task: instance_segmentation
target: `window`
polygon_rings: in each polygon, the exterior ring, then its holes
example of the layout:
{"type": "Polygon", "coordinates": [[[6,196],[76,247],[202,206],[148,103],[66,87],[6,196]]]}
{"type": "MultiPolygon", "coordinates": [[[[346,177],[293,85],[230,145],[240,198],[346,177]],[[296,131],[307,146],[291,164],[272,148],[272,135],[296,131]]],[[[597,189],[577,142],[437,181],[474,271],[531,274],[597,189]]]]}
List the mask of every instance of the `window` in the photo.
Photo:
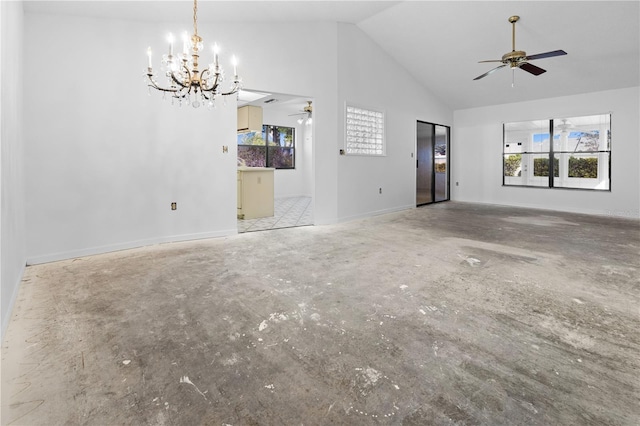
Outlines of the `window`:
{"type": "Polygon", "coordinates": [[[261,133],[253,132],[238,134],[238,159],[244,162],[248,167],[272,167],[278,169],[295,169],[295,128],[271,125],[263,125],[261,133]]]}
{"type": "Polygon", "coordinates": [[[346,154],[381,156],[385,155],[384,132],[384,113],[363,108],[346,105],[346,139],[346,154]]]}
{"type": "Polygon", "coordinates": [[[611,122],[610,114],[508,123],[504,123],[503,160],[503,184],[507,185],[602,190],[610,190],[611,122]]]}

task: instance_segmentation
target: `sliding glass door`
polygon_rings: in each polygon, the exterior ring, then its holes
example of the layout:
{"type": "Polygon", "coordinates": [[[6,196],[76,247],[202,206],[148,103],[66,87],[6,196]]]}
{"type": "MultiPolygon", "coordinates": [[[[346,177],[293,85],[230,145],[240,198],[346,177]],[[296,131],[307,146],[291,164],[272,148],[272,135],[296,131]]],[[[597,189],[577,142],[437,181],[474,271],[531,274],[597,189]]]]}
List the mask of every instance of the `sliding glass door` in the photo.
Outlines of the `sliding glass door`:
{"type": "Polygon", "coordinates": [[[416,206],[449,200],[449,164],[448,160],[450,127],[418,121],[417,125],[416,186],[416,206]]]}

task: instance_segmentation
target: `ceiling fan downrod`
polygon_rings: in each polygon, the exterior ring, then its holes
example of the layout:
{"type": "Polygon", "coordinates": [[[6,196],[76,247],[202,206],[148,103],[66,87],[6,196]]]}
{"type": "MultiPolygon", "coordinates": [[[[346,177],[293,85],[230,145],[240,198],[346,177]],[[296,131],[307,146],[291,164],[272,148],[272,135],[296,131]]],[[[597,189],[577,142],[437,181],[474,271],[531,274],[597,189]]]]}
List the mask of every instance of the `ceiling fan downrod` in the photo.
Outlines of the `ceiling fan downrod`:
{"type": "Polygon", "coordinates": [[[526,52],[522,51],[516,51],[515,46],[515,23],[521,18],[515,15],[510,17],[509,17],[508,21],[512,24],[512,51],[503,55],[502,60],[503,63],[513,69],[519,67],[524,60],[526,56],[526,52]]]}
{"type": "Polygon", "coordinates": [[[508,21],[512,24],[512,51],[516,52],[515,51],[515,24],[519,19],[520,17],[516,15],[509,17],[508,21]]]}

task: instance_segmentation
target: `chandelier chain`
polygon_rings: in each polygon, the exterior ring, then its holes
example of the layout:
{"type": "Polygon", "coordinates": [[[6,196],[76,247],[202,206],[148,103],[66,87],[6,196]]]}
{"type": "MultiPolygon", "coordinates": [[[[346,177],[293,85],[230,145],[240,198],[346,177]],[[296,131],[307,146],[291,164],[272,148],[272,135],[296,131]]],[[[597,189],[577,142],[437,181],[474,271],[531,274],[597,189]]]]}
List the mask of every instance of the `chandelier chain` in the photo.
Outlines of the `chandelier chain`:
{"type": "Polygon", "coordinates": [[[194,0],[193,14],[194,28],[194,34],[196,35],[198,34],[197,29],[197,0],[194,0]]]}

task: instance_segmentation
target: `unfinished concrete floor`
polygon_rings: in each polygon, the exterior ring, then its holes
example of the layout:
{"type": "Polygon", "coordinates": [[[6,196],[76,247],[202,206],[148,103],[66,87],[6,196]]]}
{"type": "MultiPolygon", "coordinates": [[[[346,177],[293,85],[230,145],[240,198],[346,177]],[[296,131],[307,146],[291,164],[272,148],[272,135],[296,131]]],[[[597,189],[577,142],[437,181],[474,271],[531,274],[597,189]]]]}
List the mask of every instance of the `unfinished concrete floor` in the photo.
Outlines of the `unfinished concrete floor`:
{"type": "Polygon", "coordinates": [[[446,203],[332,226],[293,228],[198,241],[162,245],[28,267],[2,349],[2,425],[301,425],[637,425],[640,421],[640,233],[638,221],[459,203],[446,203]]]}

